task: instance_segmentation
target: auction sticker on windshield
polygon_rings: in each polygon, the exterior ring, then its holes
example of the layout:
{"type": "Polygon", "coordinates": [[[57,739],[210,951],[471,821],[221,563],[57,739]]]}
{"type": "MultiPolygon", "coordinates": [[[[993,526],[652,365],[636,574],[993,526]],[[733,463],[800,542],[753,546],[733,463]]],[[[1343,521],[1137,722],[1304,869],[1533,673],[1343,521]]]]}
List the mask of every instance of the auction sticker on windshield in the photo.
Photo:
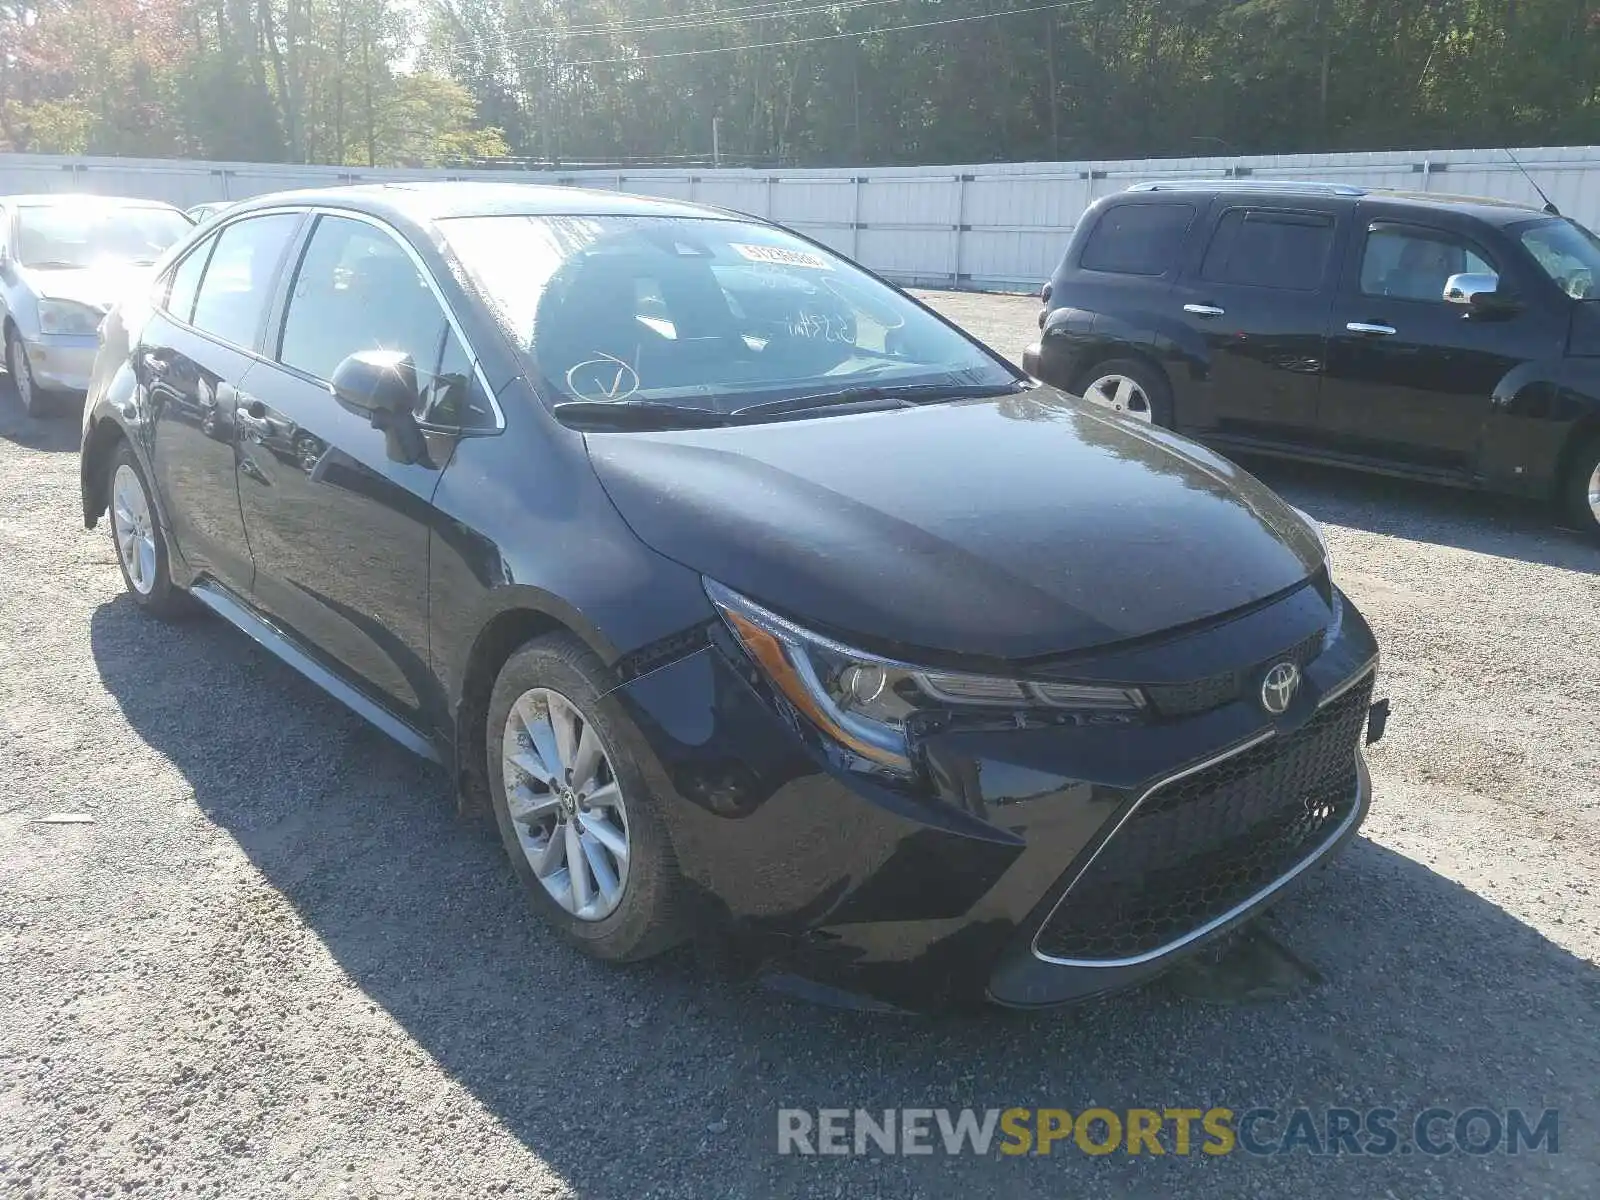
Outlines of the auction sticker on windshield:
{"type": "Polygon", "coordinates": [[[832,265],[822,256],[799,250],[767,245],[731,243],[731,248],[742,257],[752,262],[829,271],[833,270],[832,265]]]}

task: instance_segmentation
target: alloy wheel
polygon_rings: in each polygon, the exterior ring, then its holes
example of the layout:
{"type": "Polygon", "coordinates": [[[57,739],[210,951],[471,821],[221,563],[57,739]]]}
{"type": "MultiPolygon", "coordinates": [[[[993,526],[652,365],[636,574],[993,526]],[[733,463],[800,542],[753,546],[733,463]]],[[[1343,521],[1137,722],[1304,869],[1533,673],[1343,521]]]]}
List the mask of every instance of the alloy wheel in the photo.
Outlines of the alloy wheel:
{"type": "Polygon", "coordinates": [[[141,595],[149,596],[156,584],[157,558],[154,526],[148,500],[142,483],[132,467],[123,462],[114,474],[111,513],[116,544],[130,584],[141,595]]]}
{"type": "Polygon", "coordinates": [[[1149,398],[1141,385],[1135,380],[1125,375],[1109,374],[1096,379],[1085,388],[1083,394],[1084,399],[1149,424],[1153,419],[1149,398]]]}
{"type": "Polygon", "coordinates": [[[507,808],[524,856],[545,890],[566,911],[584,921],[600,921],[615,912],[627,886],[630,844],[627,812],[610,753],[599,730],[568,697],[549,689],[535,687],[518,698],[508,714],[502,742],[502,765],[507,808]]]}

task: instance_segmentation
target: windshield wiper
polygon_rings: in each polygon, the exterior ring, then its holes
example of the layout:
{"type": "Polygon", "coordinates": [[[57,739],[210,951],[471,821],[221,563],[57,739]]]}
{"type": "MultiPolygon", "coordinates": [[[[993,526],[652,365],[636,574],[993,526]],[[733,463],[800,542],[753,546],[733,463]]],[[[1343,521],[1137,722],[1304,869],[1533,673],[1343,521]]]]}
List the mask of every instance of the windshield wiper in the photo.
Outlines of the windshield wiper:
{"type": "Polygon", "coordinates": [[[84,265],[79,263],[55,260],[40,260],[23,263],[24,267],[32,269],[82,269],[84,265]]]}
{"type": "Polygon", "coordinates": [[[555,403],[550,410],[560,419],[572,419],[588,424],[602,424],[623,430],[639,430],[681,428],[707,428],[728,424],[729,415],[715,410],[646,401],[599,401],[577,400],[555,403]]]}
{"type": "Polygon", "coordinates": [[[1011,394],[1022,387],[1016,380],[1001,384],[923,384],[900,386],[880,385],[860,386],[750,405],[734,410],[733,418],[773,415],[847,406],[909,407],[918,402],[978,398],[1011,394]]]}

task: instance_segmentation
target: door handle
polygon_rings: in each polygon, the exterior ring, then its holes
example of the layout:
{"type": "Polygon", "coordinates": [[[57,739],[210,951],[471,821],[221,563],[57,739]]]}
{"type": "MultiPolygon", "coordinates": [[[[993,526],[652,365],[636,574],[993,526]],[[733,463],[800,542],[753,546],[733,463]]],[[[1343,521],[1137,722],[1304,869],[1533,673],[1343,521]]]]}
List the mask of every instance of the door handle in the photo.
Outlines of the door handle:
{"type": "Polygon", "coordinates": [[[1194,303],[1186,303],[1182,308],[1186,313],[1207,318],[1225,316],[1225,309],[1214,305],[1194,303]]]}
{"type": "Polygon", "coordinates": [[[1393,336],[1397,331],[1395,327],[1387,324],[1372,322],[1348,322],[1346,328],[1349,332],[1367,335],[1382,336],[1393,336]]]}
{"type": "Polygon", "coordinates": [[[236,393],[238,406],[235,411],[234,418],[239,429],[246,437],[258,443],[272,432],[272,423],[267,415],[268,411],[265,404],[242,393],[236,393]]]}

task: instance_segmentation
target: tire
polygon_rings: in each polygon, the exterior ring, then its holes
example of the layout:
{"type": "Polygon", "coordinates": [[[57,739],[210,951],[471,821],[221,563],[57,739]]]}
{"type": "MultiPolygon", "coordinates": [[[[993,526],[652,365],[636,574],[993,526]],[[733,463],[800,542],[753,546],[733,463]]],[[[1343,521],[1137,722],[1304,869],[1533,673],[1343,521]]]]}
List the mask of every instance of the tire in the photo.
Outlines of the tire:
{"type": "MultiPolygon", "coordinates": [[[[682,884],[666,827],[633,748],[643,739],[617,703],[605,695],[616,684],[595,654],[570,634],[555,634],[529,641],[504,664],[495,683],[486,718],[487,769],[495,818],[505,848],[539,915],[570,942],[597,959],[618,962],[638,961],[661,953],[682,941],[682,884]],[[576,714],[567,746],[580,749],[586,736],[598,736],[601,761],[588,776],[567,783],[555,729],[569,719],[559,702],[567,703],[576,714]],[[563,866],[575,838],[584,861],[581,889],[563,866]],[[608,898],[602,875],[608,869],[617,894],[608,898]],[[507,763],[507,748],[534,771],[507,763]],[[626,850],[625,862],[613,852],[618,833],[626,850]],[[514,818],[507,786],[514,787],[519,820],[514,818]],[[539,778],[556,765],[553,785],[539,778]],[[604,805],[577,798],[608,796],[604,805]]],[[[583,774],[581,753],[567,753],[567,760],[578,760],[583,774]]]]}
{"type": "Polygon", "coordinates": [[[1162,371],[1145,361],[1128,358],[1115,358],[1099,362],[1081,373],[1071,391],[1091,403],[1114,410],[1131,419],[1145,421],[1167,428],[1173,428],[1173,408],[1170,384],[1162,371]]]}
{"type": "Polygon", "coordinates": [[[1570,461],[1566,475],[1562,482],[1562,506],[1565,516],[1591,539],[1600,540],[1600,437],[1592,437],[1577,448],[1570,461]]]}
{"type": "Polygon", "coordinates": [[[41,418],[48,415],[51,407],[49,394],[37,386],[34,379],[24,344],[12,328],[8,326],[5,339],[5,360],[7,370],[11,377],[13,389],[25,414],[32,418],[41,418]]]}
{"type": "Polygon", "coordinates": [[[161,618],[173,618],[188,610],[188,596],[172,582],[167,548],[146,476],[128,443],[121,442],[109,460],[107,479],[107,492],[110,514],[109,524],[113,546],[128,595],[144,610],[161,618]]]}

